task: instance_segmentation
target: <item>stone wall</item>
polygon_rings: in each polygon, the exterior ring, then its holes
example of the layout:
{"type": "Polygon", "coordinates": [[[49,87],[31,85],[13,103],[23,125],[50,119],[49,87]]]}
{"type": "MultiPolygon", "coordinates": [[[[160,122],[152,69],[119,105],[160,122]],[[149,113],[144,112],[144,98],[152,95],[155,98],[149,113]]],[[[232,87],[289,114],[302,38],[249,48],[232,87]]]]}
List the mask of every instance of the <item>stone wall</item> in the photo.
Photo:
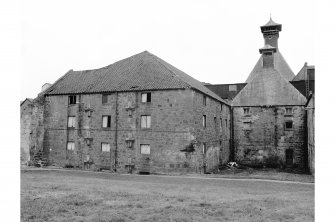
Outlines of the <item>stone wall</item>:
{"type": "Polygon", "coordinates": [[[31,130],[30,126],[31,124],[32,106],[31,102],[29,100],[25,100],[20,106],[20,160],[21,164],[26,164],[30,159],[29,147],[30,141],[30,134],[31,130]]]}
{"type": "Polygon", "coordinates": [[[206,97],[206,105],[204,105],[204,94],[194,91],[193,92],[193,102],[194,122],[194,133],[197,143],[197,163],[200,165],[199,168],[203,168],[205,166],[205,171],[216,171],[219,165],[229,162],[230,148],[229,140],[230,138],[230,107],[213,99],[209,97],[206,97]],[[206,127],[203,127],[203,115],[206,115],[206,127]],[[205,142],[207,152],[203,153],[203,146],[205,142]],[[214,122],[214,117],[217,119],[214,122]],[[220,109],[222,104],[222,110],[220,109]],[[221,120],[222,122],[222,128],[221,125],[221,120]]]}
{"type": "Polygon", "coordinates": [[[314,141],[315,133],[315,113],[314,98],[314,94],[313,96],[310,100],[306,108],[307,110],[307,120],[308,140],[308,167],[311,174],[314,175],[315,173],[315,139],[314,141]]]}
{"type": "MultiPolygon", "coordinates": [[[[77,105],[68,105],[68,95],[47,96],[45,104],[45,115],[44,152],[49,158],[49,163],[53,165],[86,167],[92,169],[114,169],[120,172],[125,172],[129,170],[130,166],[134,167],[133,172],[149,170],[144,165],[149,164],[150,173],[159,172],[165,172],[188,171],[199,172],[203,169],[199,163],[203,156],[201,146],[203,142],[208,143],[208,147],[219,150],[220,161],[227,161],[229,154],[229,131],[225,124],[225,119],[229,120],[229,108],[223,104],[223,111],[220,111],[220,103],[209,98],[207,107],[203,107],[202,94],[189,89],[184,90],[169,90],[151,91],[151,103],[141,103],[141,92],[127,92],[113,93],[109,95],[107,104],[102,104],[102,94],[87,94],[77,95],[77,105]],[[151,115],[151,126],[148,130],[140,128],[141,115],[151,115]],[[102,115],[111,115],[111,128],[102,128],[102,115]],[[150,155],[140,154],[140,144],[150,144],[150,155]],[[68,116],[75,116],[76,124],[74,128],[67,128],[68,116]],[[197,140],[195,152],[181,152],[193,142],[197,140]],[[101,143],[110,143],[111,152],[101,152],[101,143]],[[208,127],[202,129],[202,118],[204,114],[208,115],[208,127]],[[66,148],[68,140],[75,143],[75,148],[72,152],[66,148]],[[223,130],[219,129],[219,118],[223,118],[223,130]],[[134,142],[133,146],[129,149],[126,143],[130,140],[134,142]],[[217,125],[214,129],[213,117],[217,115],[217,125]],[[89,159],[90,165],[83,164],[89,159]]],[[[218,162],[212,162],[211,168],[217,168],[218,162]]]]}
{"type": "Polygon", "coordinates": [[[306,159],[305,130],[306,119],[305,111],[303,106],[291,106],[293,113],[290,115],[285,113],[285,106],[278,106],[276,107],[250,107],[250,114],[244,114],[244,107],[233,107],[234,123],[234,136],[235,160],[242,164],[254,166],[269,166],[273,167],[286,166],[286,149],[293,149],[293,167],[304,168],[306,159]],[[293,121],[293,129],[285,129],[285,121],[293,121]]]}
{"type": "Polygon", "coordinates": [[[39,97],[32,101],[27,100],[20,106],[21,110],[21,118],[20,122],[21,132],[20,131],[21,136],[20,140],[21,148],[21,155],[20,153],[21,164],[25,164],[32,159],[35,153],[40,150],[43,150],[43,146],[44,128],[43,124],[44,106],[44,97],[39,97]]]}

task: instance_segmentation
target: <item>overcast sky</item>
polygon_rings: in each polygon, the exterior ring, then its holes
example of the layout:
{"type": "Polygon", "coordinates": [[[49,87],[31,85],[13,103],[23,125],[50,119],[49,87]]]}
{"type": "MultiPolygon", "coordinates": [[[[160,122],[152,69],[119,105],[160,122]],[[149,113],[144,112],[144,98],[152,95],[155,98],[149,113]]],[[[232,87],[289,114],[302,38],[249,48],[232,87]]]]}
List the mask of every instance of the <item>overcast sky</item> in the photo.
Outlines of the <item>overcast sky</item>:
{"type": "Polygon", "coordinates": [[[260,56],[258,50],[265,44],[260,30],[260,26],[268,22],[271,12],[273,21],[282,24],[279,41],[279,49],[295,74],[299,71],[305,61],[314,66],[315,5],[313,1],[218,1],[211,0],[193,1],[145,1],[85,1],[81,0],[61,1],[29,0],[31,1],[21,1],[20,9],[21,43],[20,62],[21,84],[21,101],[25,98],[35,98],[44,83],[53,83],[70,69],[76,70],[95,69],[111,64],[119,60],[147,50],[202,82],[206,82],[214,84],[244,82],[260,56]]]}

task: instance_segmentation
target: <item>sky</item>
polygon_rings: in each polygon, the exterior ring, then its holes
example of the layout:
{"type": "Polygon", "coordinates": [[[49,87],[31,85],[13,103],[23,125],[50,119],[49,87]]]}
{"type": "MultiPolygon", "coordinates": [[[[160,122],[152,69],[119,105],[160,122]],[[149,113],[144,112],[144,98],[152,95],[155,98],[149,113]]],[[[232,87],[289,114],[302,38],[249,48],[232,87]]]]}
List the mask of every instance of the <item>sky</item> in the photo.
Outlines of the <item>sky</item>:
{"type": "Polygon", "coordinates": [[[314,27],[315,19],[313,15],[314,6],[312,1],[217,1],[213,0],[207,1],[153,1],[149,0],[135,1],[82,1],[57,1],[32,0],[20,2],[20,30],[21,34],[20,43],[20,99],[35,98],[40,91],[43,83],[53,83],[70,69],[76,70],[97,69],[146,50],[152,53],[202,82],[217,84],[235,83],[244,82],[260,56],[258,50],[265,44],[259,27],[268,22],[271,14],[273,21],[282,24],[282,31],[279,38],[279,49],[295,74],[299,71],[305,62],[314,66],[314,27]]]}

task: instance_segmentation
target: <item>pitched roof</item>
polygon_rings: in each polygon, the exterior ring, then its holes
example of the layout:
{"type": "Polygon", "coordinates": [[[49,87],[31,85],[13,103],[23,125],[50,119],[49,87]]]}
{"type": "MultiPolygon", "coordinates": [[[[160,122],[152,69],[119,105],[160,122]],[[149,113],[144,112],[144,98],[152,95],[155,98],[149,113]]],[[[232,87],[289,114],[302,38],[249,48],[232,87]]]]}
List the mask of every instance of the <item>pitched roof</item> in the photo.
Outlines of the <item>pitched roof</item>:
{"type": "Polygon", "coordinates": [[[293,79],[292,81],[309,80],[307,79],[311,80],[315,80],[315,67],[313,66],[308,66],[306,62],[304,65],[298,73],[293,79]]]}
{"type": "MultiPolygon", "coordinates": [[[[282,55],[278,49],[276,53],[274,53],[274,67],[283,77],[285,79],[288,81],[290,81],[294,78],[294,74],[282,55]]],[[[246,83],[249,83],[262,68],[262,57],[261,55],[255,66],[249,75],[246,81],[246,83]]]]}
{"type": "Polygon", "coordinates": [[[271,17],[270,16],[270,20],[264,25],[261,27],[273,26],[280,25],[282,24],[279,24],[273,21],[271,17]]]}
{"type": "Polygon", "coordinates": [[[30,103],[34,101],[33,100],[32,98],[26,98],[26,99],[20,102],[20,106],[27,101],[28,102],[30,103]]]}
{"type": "Polygon", "coordinates": [[[85,93],[119,92],[126,91],[156,90],[171,89],[179,89],[192,88],[201,92],[219,101],[224,102],[220,97],[207,88],[200,82],[180,70],[154,55],[146,51],[145,51],[102,68],[92,70],[78,71],[71,70],[48,89],[46,95],[72,94],[85,93]]]}
{"type": "Polygon", "coordinates": [[[272,46],[268,44],[267,44],[258,50],[260,51],[258,52],[262,53],[264,51],[272,51],[276,52],[276,50],[277,48],[272,46]]]}
{"type": "Polygon", "coordinates": [[[282,77],[276,69],[272,68],[263,68],[257,72],[251,82],[248,83],[233,100],[231,104],[233,106],[260,106],[283,105],[304,105],[306,102],[306,98],[293,86],[286,80],[282,77]]]}

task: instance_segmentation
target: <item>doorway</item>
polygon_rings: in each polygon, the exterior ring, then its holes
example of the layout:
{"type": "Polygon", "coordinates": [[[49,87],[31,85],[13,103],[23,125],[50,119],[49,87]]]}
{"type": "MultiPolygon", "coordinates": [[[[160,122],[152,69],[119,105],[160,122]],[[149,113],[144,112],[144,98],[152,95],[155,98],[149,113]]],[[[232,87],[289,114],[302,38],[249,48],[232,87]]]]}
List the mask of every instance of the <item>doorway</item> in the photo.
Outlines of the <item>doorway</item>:
{"type": "Polygon", "coordinates": [[[293,149],[287,149],[286,152],[286,166],[288,167],[292,167],[293,165],[293,149]]]}

